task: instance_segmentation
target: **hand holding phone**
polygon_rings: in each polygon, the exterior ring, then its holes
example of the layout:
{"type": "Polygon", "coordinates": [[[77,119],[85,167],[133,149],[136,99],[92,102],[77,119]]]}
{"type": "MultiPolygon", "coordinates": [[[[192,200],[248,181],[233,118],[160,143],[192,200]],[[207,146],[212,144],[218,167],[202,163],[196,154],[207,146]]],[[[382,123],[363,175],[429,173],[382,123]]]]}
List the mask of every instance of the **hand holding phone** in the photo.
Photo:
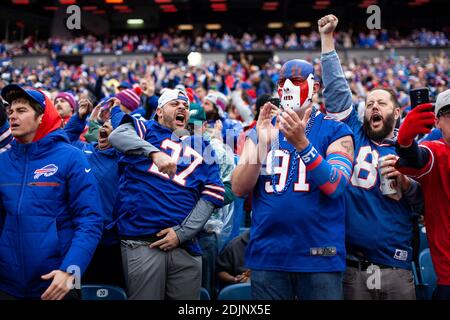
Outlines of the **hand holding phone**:
{"type": "MultiPolygon", "coordinates": [[[[419,89],[414,89],[410,90],[409,95],[410,93],[411,110],[418,106],[419,105],[425,104],[430,102],[429,93],[429,89],[427,88],[417,88],[419,89]]],[[[432,126],[426,126],[430,129],[432,129],[432,126]]],[[[432,106],[430,111],[434,111],[433,110],[432,106]]]]}
{"type": "Polygon", "coordinates": [[[411,109],[413,109],[418,105],[431,102],[430,101],[429,96],[429,92],[428,88],[420,88],[416,89],[413,89],[409,91],[411,104],[411,109]]]}

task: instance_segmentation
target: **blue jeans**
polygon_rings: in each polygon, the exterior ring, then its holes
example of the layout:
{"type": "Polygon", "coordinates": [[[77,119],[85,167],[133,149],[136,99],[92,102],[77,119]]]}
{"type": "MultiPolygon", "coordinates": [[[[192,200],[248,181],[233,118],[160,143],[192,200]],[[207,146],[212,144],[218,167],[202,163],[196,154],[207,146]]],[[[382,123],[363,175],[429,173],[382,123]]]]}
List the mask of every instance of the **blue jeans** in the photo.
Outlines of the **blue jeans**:
{"type": "Polygon", "coordinates": [[[303,300],[343,300],[343,287],[342,282],[344,273],[340,272],[309,273],[270,271],[264,271],[252,270],[251,279],[251,284],[252,298],[256,300],[292,300],[296,299],[303,300]]]}

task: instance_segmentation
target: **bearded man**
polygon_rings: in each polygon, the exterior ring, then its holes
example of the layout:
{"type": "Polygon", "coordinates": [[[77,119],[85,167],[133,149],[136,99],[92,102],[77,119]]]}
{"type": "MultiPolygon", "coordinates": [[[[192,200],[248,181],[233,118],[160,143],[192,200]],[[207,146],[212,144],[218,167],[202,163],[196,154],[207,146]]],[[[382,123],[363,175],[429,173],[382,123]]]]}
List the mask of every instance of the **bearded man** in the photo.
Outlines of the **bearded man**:
{"type": "Polygon", "coordinates": [[[318,21],[322,44],[322,55],[321,59],[323,74],[325,104],[328,114],[347,124],[353,130],[355,142],[355,162],[349,188],[346,194],[346,230],[347,268],[343,279],[344,299],[389,299],[415,299],[415,288],[411,269],[413,226],[413,212],[420,210],[419,204],[423,202],[418,184],[396,170],[394,165],[397,158],[394,139],[397,134],[395,123],[399,119],[401,111],[394,92],[386,88],[376,88],[367,93],[363,124],[358,119],[357,111],[352,104],[352,95],[343,73],[338,56],[334,47],[333,32],[337,24],[337,18],[329,14],[318,21]],[[382,189],[382,179],[392,183],[392,190],[382,189]]]}

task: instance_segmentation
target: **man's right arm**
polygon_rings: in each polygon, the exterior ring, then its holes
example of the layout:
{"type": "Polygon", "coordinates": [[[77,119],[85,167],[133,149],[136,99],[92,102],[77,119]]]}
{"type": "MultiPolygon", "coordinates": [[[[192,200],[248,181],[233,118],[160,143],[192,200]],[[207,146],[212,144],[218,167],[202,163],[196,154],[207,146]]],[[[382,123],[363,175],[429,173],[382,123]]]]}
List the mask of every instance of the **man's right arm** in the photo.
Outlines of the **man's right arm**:
{"type": "Polygon", "coordinates": [[[112,146],[122,153],[132,155],[141,155],[146,157],[150,157],[151,153],[155,152],[159,152],[160,150],[145,140],[140,138],[137,134],[134,127],[132,123],[124,123],[118,127],[112,132],[108,138],[112,146]]]}
{"type": "Polygon", "coordinates": [[[323,92],[325,100],[325,106],[328,114],[338,119],[339,120],[347,122],[348,119],[353,110],[352,101],[352,96],[350,88],[345,78],[338,55],[335,50],[333,32],[337,24],[337,18],[332,15],[328,15],[319,20],[319,29],[321,37],[322,53],[321,57],[322,73],[324,88],[323,92]]]}
{"type": "Polygon", "coordinates": [[[81,118],[78,114],[74,114],[63,129],[69,138],[70,142],[74,142],[78,141],[80,136],[82,133],[85,127],[86,123],[85,117],[81,118]]]}
{"type": "Polygon", "coordinates": [[[171,178],[176,172],[177,168],[177,164],[170,156],[163,152],[147,141],[139,137],[132,122],[126,122],[118,127],[110,134],[108,138],[112,146],[122,153],[132,155],[140,155],[151,159],[157,167],[160,172],[168,174],[171,178]]]}

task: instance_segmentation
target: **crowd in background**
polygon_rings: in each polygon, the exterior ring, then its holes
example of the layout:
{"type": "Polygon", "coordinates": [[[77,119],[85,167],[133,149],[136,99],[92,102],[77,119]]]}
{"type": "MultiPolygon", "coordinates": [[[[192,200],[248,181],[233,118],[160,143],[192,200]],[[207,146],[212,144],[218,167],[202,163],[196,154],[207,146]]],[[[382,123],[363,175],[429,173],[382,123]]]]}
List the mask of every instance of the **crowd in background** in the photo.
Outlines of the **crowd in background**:
{"type": "MultiPolygon", "coordinates": [[[[0,56],[11,56],[27,54],[47,54],[51,53],[60,54],[122,53],[139,52],[186,52],[193,51],[212,52],[287,49],[285,50],[316,49],[320,47],[320,36],[316,31],[308,32],[299,31],[288,33],[276,32],[272,35],[266,34],[262,36],[246,32],[241,35],[236,35],[228,33],[207,32],[200,36],[193,36],[173,30],[165,33],[156,33],[148,35],[137,35],[130,34],[100,38],[92,35],[78,37],[71,39],[65,39],[54,37],[44,40],[37,40],[32,36],[28,36],[22,41],[0,41],[0,56]]],[[[403,47],[424,47],[445,46],[449,44],[449,35],[442,31],[433,31],[424,29],[414,30],[408,35],[400,35],[398,31],[382,29],[365,32],[350,31],[346,32],[337,32],[335,36],[338,47],[349,48],[372,48],[381,49],[403,47]]]]}
{"type": "MultiPolygon", "coordinates": [[[[140,79],[149,79],[153,85],[152,94],[158,93],[161,88],[179,85],[207,90],[217,90],[229,95],[236,90],[243,90],[246,101],[250,104],[255,102],[257,96],[272,93],[278,80],[278,73],[281,67],[281,62],[269,61],[261,66],[256,65],[242,56],[237,60],[229,56],[227,60],[219,63],[207,62],[195,67],[182,62],[176,63],[165,61],[161,54],[141,62],[134,61],[105,65],[70,65],[52,60],[50,64],[42,64],[32,67],[24,65],[15,67],[10,59],[0,59],[0,88],[9,83],[16,83],[54,92],[61,91],[69,91],[76,95],[85,94],[96,94],[101,96],[113,94],[120,83],[125,82],[131,86],[139,84],[140,79]]],[[[408,107],[409,102],[408,91],[413,88],[429,87],[433,97],[448,87],[450,80],[450,69],[447,55],[443,53],[439,55],[422,58],[398,56],[394,50],[390,55],[383,59],[379,57],[343,60],[344,71],[353,93],[355,104],[363,101],[367,91],[378,86],[387,86],[395,88],[402,108],[408,107]]],[[[320,80],[321,74],[319,59],[312,60],[316,70],[316,75],[320,80]]],[[[320,102],[321,97],[319,93],[316,102],[320,102]]]]}
{"type": "MultiPolygon", "coordinates": [[[[89,99],[93,106],[114,96],[134,115],[139,112],[137,118],[152,119],[158,107],[158,99],[166,88],[177,89],[185,92],[191,102],[205,107],[207,101],[213,103],[224,126],[237,131],[237,136],[255,124],[261,104],[257,100],[263,96],[275,96],[282,62],[271,60],[262,65],[257,65],[243,56],[236,60],[231,56],[221,63],[206,62],[198,66],[190,66],[186,63],[165,61],[163,55],[159,54],[142,62],[134,61],[119,64],[71,65],[53,60],[48,64],[40,64],[35,67],[13,65],[10,56],[32,53],[46,53],[69,54],[166,51],[190,51],[197,50],[208,51],[270,49],[311,49],[320,47],[320,34],[313,32],[308,35],[293,34],[258,37],[247,33],[238,38],[227,34],[221,35],[207,32],[203,37],[192,38],[165,33],[147,37],[126,35],[102,41],[92,36],[82,37],[70,40],[52,38],[47,41],[38,41],[28,38],[22,43],[0,43],[0,90],[11,83],[42,90],[52,100],[66,123],[71,116],[75,117],[81,101],[89,99]],[[66,119],[57,105],[58,97],[69,102],[71,109],[66,119]]],[[[375,87],[388,87],[394,90],[403,113],[402,120],[410,109],[409,89],[428,87],[433,100],[450,86],[450,69],[448,58],[444,53],[420,59],[400,56],[394,50],[385,58],[367,58],[342,60],[342,68],[352,93],[352,101],[361,118],[367,93],[375,87]]],[[[335,34],[336,44],[346,48],[354,47],[383,48],[403,46],[448,46],[448,38],[444,33],[423,30],[414,32],[405,39],[383,30],[366,34],[360,34],[339,32],[335,34]]],[[[325,112],[323,95],[320,90],[313,98],[313,105],[325,112]]],[[[314,67],[316,79],[322,81],[321,61],[316,57],[311,61],[314,67]]],[[[249,278],[248,270],[240,269],[238,274],[230,276],[233,282],[239,276],[238,282],[246,282],[249,278]]],[[[237,159],[239,152],[239,141],[234,141],[230,146],[237,159]]],[[[79,120],[82,130],[89,119],[85,110],[84,118],[79,120]]],[[[239,238],[238,249],[242,252],[247,240],[239,238]]],[[[222,221],[221,228],[216,229],[218,234],[222,231],[226,223],[222,221]]],[[[97,137],[91,138],[84,136],[87,141],[95,141],[97,137]]],[[[223,241],[218,249],[222,249],[223,241]]],[[[224,271],[219,266],[218,271],[224,271]]]]}

